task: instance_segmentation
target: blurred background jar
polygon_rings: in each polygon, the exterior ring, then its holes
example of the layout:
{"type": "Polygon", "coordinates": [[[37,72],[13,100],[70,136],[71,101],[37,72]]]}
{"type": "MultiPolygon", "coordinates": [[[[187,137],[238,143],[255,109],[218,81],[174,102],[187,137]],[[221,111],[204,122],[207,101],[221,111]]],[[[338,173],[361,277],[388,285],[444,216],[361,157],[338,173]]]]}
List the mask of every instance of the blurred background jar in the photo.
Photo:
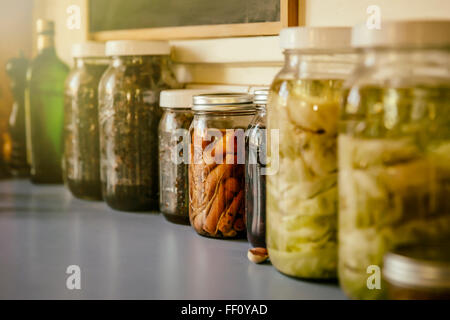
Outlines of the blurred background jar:
{"type": "Polygon", "coordinates": [[[367,267],[373,265],[382,267],[384,254],[401,246],[428,243],[439,243],[450,239],[450,82],[450,21],[415,21],[393,22],[384,21],[381,30],[369,30],[364,24],[353,28],[352,44],[364,51],[364,61],[350,81],[346,85],[346,96],[340,117],[339,130],[339,275],[342,288],[351,298],[368,299],[385,298],[385,290],[370,290],[367,286],[367,267]]]}
{"type": "Polygon", "coordinates": [[[74,65],[66,81],[65,90],[65,124],[64,139],[65,143],[64,156],[64,180],[71,193],[76,197],[91,200],[102,200],[102,194],[100,176],[100,161],[98,117],[98,86],[101,78],[108,65],[109,60],[105,55],[105,45],[97,42],[86,42],[73,45],[72,54],[74,61],[74,65]]]}
{"type": "Polygon", "coordinates": [[[6,65],[6,70],[11,82],[11,89],[14,101],[9,119],[9,131],[11,139],[11,154],[9,166],[12,174],[16,177],[28,177],[30,173],[30,168],[27,161],[26,130],[25,127],[25,99],[26,75],[29,64],[29,60],[24,57],[22,52],[18,58],[11,58],[6,65]]]}
{"type": "Polygon", "coordinates": [[[247,230],[247,238],[251,246],[265,248],[266,244],[266,178],[264,170],[266,166],[266,107],[269,89],[261,89],[255,91],[253,100],[256,108],[256,113],[247,130],[246,142],[245,183],[245,218],[247,230]]]}
{"type": "Polygon", "coordinates": [[[132,41],[125,40],[106,42],[106,55],[112,57],[111,65],[104,74],[99,86],[99,108],[101,163],[101,174],[103,197],[109,206],[115,209],[127,211],[158,211],[159,198],[158,141],[158,127],[162,112],[159,106],[159,97],[162,90],[180,87],[172,71],[170,57],[170,48],[168,42],[162,41],[132,41]]]}
{"type": "Polygon", "coordinates": [[[40,19],[37,23],[37,44],[38,54],[32,61],[27,73],[27,86],[25,98],[27,149],[27,157],[31,167],[31,182],[36,183],[62,183],[63,130],[64,126],[64,84],[70,69],[58,58],[55,48],[54,37],[54,22],[40,19]]]}
{"type": "Polygon", "coordinates": [[[245,235],[245,223],[244,219],[245,207],[245,179],[244,175],[245,151],[245,131],[255,114],[255,109],[251,95],[234,93],[194,95],[193,105],[194,117],[190,129],[190,136],[189,191],[189,214],[191,224],[199,234],[212,237],[223,238],[231,238],[245,235]]]}
{"type": "Polygon", "coordinates": [[[450,300],[450,248],[449,243],[443,244],[425,245],[423,244],[401,247],[387,253],[384,257],[383,278],[387,287],[387,298],[391,300],[450,300]]]}
{"type": "Polygon", "coordinates": [[[275,139],[274,130],[279,132],[279,155],[268,147],[268,155],[271,159],[278,156],[278,172],[267,176],[267,245],[271,262],[281,272],[294,277],[318,279],[335,278],[337,269],[337,164],[336,153],[338,116],[343,84],[354,68],[355,58],[350,49],[350,28],[338,27],[299,27],[283,29],[280,34],[280,41],[285,57],[285,65],[273,81],[267,108],[268,115],[269,145],[273,144],[270,140],[275,139]]]}
{"type": "Polygon", "coordinates": [[[159,125],[159,158],[160,210],[169,221],[181,224],[189,224],[189,214],[188,171],[189,153],[183,151],[188,150],[189,144],[189,128],[193,119],[192,106],[193,95],[201,94],[209,90],[193,89],[180,89],[178,90],[166,90],[161,92],[160,99],[160,105],[164,112],[159,125]]]}

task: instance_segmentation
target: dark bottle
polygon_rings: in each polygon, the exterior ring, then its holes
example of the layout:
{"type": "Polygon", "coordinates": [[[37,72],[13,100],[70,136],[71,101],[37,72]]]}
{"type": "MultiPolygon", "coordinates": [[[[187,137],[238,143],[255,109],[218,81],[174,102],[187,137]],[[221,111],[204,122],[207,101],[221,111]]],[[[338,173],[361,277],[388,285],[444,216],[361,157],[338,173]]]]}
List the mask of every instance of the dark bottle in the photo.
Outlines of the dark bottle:
{"type": "Polygon", "coordinates": [[[6,66],[6,71],[11,81],[11,88],[14,100],[14,102],[9,120],[9,130],[11,138],[11,151],[10,168],[13,175],[17,177],[24,177],[29,176],[29,166],[27,162],[26,147],[25,116],[25,100],[26,74],[29,62],[21,52],[20,58],[13,58],[9,60],[6,66]]]}
{"type": "Polygon", "coordinates": [[[112,57],[111,63],[101,80],[99,86],[99,109],[100,143],[101,175],[103,198],[108,205],[114,209],[126,211],[157,211],[159,206],[158,127],[163,110],[159,107],[159,98],[161,90],[179,87],[171,68],[169,43],[162,41],[111,41],[106,43],[106,55],[112,57]]]}
{"type": "Polygon", "coordinates": [[[255,91],[254,102],[257,108],[257,112],[250,124],[248,129],[246,138],[245,185],[245,196],[246,194],[245,204],[247,236],[249,243],[254,247],[266,248],[265,234],[266,236],[266,178],[263,171],[266,165],[266,107],[268,91],[266,90],[255,91]]]}
{"type": "Polygon", "coordinates": [[[75,197],[90,200],[102,200],[102,193],[100,177],[100,159],[98,113],[98,86],[102,75],[108,66],[109,60],[105,56],[105,47],[103,43],[89,42],[74,44],[72,52],[75,62],[74,66],[66,80],[65,91],[64,160],[64,182],[75,197]]]}
{"type": "Polygon", "coordinates": [[[57,57],[54,45],[54,26],[53,22],[38,19],[37,24],[38,38],[37,42],[38,54],[32,61],[27,74],[27,87],[25,100],[26,110],[27,157],[31,167],[31,182],[36,183],[62,183],[62,175],[63,128],[64,120],[64,83],[69,71],[68,67],[57,57]]]}

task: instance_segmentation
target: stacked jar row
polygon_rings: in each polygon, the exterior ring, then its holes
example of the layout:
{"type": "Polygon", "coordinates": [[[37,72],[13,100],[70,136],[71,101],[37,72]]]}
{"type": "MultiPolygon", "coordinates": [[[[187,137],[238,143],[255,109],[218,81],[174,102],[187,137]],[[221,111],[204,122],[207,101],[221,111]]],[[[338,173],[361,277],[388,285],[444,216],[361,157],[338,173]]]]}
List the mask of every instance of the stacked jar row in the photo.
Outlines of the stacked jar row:
{"type": "Polygon", "coordinates": [[[247,235],[251,246],[263,250],[253,252],[252,260],[261,262],[267,245],[270,261],[280,271],[291,276],[307,279],[326,279],[338,277],[343,288],[352,298],[385,298],[386,290],[372,290],[368,284],[368,267],[383,267],[383,258],[387,252],[404,246],[448,241],[450,237],[449,150],[449,100],[448,47],[450,42],[444,31],[449,22],[412,22],[408,23],[386,23],[382,30],[369,30],[365,27],[349,28],[289,28],[282,31],[280,36],[286,64],[272,82],[267,103],[267,130],[265,107],[267,94],[218,94],[183,90],[160,93],[163,89],[179,87],[170,69],[167,46],[157,42],[126,44],[119,42],[108,43],[106,53],[113,59],[99,84],[99,99],[94,98],[95,92],[77,99],[69,96],[71,120],[66,123],[66,183],[76,196],[103,199],[112,207],[121,210],[161,210],[170,221],[190,224],[199,234],[211,237],[232,238],[247,235]],[[77,100],[92,106],[89,110],[77,111],[77,100]],[[92,141],[97,131],[100,137],[98,147],[92,141]],[[258,96],[264,97],[259,107],[258,96]],[[92,121],[79,121],[91,117],[92,121]]]}

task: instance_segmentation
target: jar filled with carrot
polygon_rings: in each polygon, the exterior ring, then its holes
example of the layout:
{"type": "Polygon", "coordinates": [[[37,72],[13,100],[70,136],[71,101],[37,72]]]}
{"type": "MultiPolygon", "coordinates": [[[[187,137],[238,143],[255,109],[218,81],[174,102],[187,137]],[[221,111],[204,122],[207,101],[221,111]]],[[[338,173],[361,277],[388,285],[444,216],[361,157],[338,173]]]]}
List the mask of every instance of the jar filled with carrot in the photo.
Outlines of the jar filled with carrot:
{"type": "Polygon", "coordinates": [[[194,118],[190,128],[189,187],[189,215],[191,224],[198,233],[205,236],[220,238],[226,238],[241,237],[245,235],[245,197],[244,193],[245,131],[256,111],[252,101],[252,96],[245,94],[228,93],[224,94],[207,94],[194,96],[193,103],[194,118]]]}

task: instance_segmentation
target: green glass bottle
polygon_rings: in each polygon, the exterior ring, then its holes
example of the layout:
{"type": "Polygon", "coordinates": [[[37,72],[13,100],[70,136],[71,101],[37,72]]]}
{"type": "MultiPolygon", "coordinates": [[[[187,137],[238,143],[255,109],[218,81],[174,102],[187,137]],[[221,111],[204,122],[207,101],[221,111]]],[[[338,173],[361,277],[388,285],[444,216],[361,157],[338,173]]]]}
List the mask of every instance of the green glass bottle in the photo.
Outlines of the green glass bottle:
{"type": "Polygon", "coordinates": [[[38,53],[31,63],[27,76],[26,107],[27,157],[31,167],[31,182],[36,183],[62,183],[63,128],[64,124],[64,83],[70,69],[57,57],[54,42],[54,22],[43,20],[37,20],[37,43],[38,53]]]}

